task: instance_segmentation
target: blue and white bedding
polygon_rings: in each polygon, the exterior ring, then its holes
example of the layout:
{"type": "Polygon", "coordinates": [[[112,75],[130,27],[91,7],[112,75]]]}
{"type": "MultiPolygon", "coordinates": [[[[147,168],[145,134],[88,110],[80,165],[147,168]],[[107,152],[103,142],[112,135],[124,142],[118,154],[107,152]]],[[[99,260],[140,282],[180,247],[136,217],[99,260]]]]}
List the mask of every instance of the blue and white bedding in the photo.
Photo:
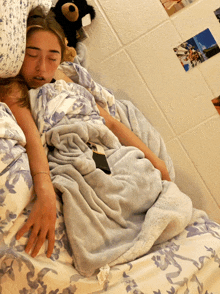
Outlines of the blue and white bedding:
{"type": "Polygon", "coordinates": [[[27,156],[25,152],[25,137],[5,103],[0,103],[0,206],[0,235],[0,293],[153,293],[219,293],[220,255],[220,226],[210,220],[204,212],[192,208],[191,200],[177,188],[175,184],[161,180],[160,172],[154,169],[150,162],[143,158],[143,154],[135,148],[122,146],[114,135],[108,130],[99,114],[95,101],[134,131],[154,152],[166,162],[172,179],[174,179],[173,166],[162,139],[152,126],[129,101],[116,101],[110,92],[93,81],[87,71],[78,65],[65,62],[61,67],[76,82],[67,84],[63,80],[44,86],[40,89],[30,91],[32,111],[48,156],[52,178],[57,194],[57,213],[55,249],[51,258],[46,258],[46,244],[35,259],[24,252],[28,234],[16,242],[15,234],[28,217],[35,197],[32,185],[27,156]],[[86,145],[87,141],[101,143],[104,147],[112,173],[108,175],[95,168],[91,152],[86,145]]]}

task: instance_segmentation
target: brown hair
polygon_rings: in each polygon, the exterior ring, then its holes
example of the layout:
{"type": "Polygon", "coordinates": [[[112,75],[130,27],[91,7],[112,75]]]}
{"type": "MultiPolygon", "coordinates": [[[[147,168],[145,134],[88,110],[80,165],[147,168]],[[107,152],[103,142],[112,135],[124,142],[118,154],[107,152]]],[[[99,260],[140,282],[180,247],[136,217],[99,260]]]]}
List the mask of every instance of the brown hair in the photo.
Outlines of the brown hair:
{"type": "Polygon", "coordinates": [[[16,77],[2,78],[0,78],[0,102],[6,102],[7,98],[11,95],[13,95],[13,92],[15,88],[20,91],[19,92],[20,96],[16,102],[17,103],[22,107],[30,108],[29,98],[28,89],[27,85],[24,79],[21,75],[17,75],[16,77]]]}
{"type": "Polygon", "coordinates": [[[35,31],[39,30],[48,31],[49,31],[56,35],[59,41],[61,48],[61,62],[63,59],[64,53],[66,48],[65,39],[65,34],[62,28],[55,18],[55,14],[50,10],[48,14],[45,14],[43,7],[40,5],[30,11],[27,21],[27,38],[35,31]]]}
{"type": "MultiPolygon", "coordinates": [[[[30,11],[27,21],[27,37],[29,36],[37,30],[50,31],[56,35],[59,41],[61,48],[61,62],[63,59],[66,47],[65,40],[65,35],[63,29],[55,19],[55,14],[51,11],[47,14],[44,12],[43,7],[40,5],[30,11]]],[[[28,91],[28,87],[24,79],[21,75],[17,75],[16,77],[0,78],[0,102],[5,102],[7,97],[12,96],[15,89],[19,90],[20,96],[16,102],[22,107],[30,108],[29,98],[28,91]]]]}

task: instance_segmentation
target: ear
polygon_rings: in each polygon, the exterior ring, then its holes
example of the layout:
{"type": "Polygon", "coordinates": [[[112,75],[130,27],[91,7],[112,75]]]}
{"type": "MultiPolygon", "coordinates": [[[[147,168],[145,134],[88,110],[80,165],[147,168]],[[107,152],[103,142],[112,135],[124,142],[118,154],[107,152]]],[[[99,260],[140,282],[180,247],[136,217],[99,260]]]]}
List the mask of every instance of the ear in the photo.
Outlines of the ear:
{"type": "Polygon", "coordinates": [[[94,7],[90,5],[87,5],[87,13],[89,13],[91,17],[91,21],[92,20],[95,18],[96,14],[94,7]]]}
{"type": "Polygon", "coordinates": [[[62,5],[61,9],[63,14],[66,18],[68,21],[72,22],[76,22],[78,20],[79,16],[79,12],[78,8],[75,4],[71,3],[64,3],[66,4],[62,5]]]}

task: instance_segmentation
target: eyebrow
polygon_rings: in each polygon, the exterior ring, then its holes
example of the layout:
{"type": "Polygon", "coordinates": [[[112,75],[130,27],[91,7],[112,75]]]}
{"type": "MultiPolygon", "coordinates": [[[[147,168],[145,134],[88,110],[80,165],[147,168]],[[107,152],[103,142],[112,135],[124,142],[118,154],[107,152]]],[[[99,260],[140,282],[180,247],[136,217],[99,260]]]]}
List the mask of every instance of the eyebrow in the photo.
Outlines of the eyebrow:
{"type": "MultiPolygon", "coordinates": [[[[32,46],[28,46],[27,48],[26,46],[26,49],[30,49],[39,50],[40,52],[41,49],[37,47],[32,46]]],[[[49,52],[54,53],[60,54],[60,51],[56,50],[51,50],[53,49],[49,50],[49,52]]]]}

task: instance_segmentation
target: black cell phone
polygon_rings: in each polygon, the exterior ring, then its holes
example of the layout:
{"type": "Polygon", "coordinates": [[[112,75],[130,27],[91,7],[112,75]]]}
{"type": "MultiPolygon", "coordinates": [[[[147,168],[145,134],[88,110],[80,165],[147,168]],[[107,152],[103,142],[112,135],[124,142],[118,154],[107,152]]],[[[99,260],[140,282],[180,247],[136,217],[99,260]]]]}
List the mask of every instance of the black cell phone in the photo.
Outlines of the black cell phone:
{"type": "Polygon", "coordinates": [[[104,148],[100,145],[94,143],[88,142],[87,143],[88,147],[93,151],[93,160],[95,161],[96,167],[97,168],[101,169],[103,171],[107,174],[111,174],[111,171],[109,166],[104,152],[104,148]]]}

